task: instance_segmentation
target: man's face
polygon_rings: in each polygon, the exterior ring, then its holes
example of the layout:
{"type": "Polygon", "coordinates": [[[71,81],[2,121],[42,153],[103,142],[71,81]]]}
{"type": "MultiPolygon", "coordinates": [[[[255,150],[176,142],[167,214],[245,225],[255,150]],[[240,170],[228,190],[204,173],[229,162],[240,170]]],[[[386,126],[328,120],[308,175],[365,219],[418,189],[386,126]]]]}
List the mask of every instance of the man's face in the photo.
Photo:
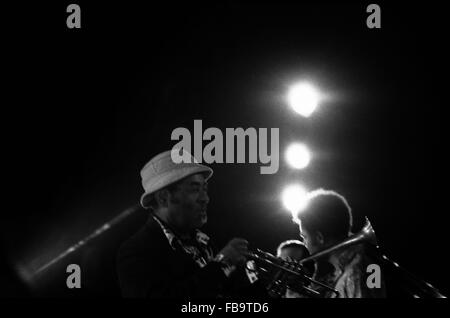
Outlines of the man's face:
{"type": "Polygon", "coordinates": [[[209,198],[207,192],[207,183],[202,174],[196,174],[186,178],[180,182],[177,189],[173,193],[169,195],[168,206],[171,218],[179,229],[185,231],[190,231],[202,227],[207,221],[207,206],[209,202],[209,198]]]}
{"type": "Polygon", "coordinates": [[[306,257],[308,255],[305,255],[304,249],[300,247],[290,246],[292,247],[286,247],[282,248],[279,255],[278,256],[284,260],[285,260],[288,258],[292,259],[293,260],[300,260],[306,257]]]}
{"type": "Polygon", "coordinates": [[[301,224],[299,226],[300,234],[303,238],[303,241],[310,253],[313,254],[323,249],[324,248],[323,243],[319,238],[319,237],[318,233],[311,231],[310,231],[301,224]]]}

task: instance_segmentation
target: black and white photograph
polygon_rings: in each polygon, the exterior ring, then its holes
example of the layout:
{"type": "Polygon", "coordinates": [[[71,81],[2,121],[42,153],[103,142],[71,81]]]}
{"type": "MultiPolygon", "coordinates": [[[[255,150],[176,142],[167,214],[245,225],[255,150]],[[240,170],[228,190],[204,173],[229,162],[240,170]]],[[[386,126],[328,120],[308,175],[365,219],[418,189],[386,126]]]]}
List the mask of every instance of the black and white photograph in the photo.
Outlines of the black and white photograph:
{"type": "Polygon", "coordinates": [[[53,3],[21,3],[5,10],[4,65],[3,132],[4,205],[1,214],[1,299],[136,299],[173,301],[173,312],[234,313],[275,312],[275,303],[307,303],[319,298],[382,298],[386,299],[445,298],[450,294],[447,272],[449,268],[446,171],[445,102],[443,46],[447,40],[443,30],[442,7],[428,3],[274,1],[144,2],[61,1],[53,3]]]}

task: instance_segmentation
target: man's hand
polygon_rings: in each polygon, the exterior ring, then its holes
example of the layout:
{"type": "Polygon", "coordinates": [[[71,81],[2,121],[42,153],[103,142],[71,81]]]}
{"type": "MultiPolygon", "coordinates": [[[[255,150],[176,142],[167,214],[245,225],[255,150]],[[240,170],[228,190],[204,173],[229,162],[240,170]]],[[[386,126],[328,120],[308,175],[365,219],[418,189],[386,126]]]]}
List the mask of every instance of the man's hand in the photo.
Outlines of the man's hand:
{"type": "Polygon", "coordinates": [[[228,265],[232,265],[236,266],[239,265],[244,264],[247,258],[246,256],[248,252],[248,242],[244,239],[239,238],[235,238],[230,240],[226,246],[218,253],[219,258],[221,258],[220,261],[228,265]]]}

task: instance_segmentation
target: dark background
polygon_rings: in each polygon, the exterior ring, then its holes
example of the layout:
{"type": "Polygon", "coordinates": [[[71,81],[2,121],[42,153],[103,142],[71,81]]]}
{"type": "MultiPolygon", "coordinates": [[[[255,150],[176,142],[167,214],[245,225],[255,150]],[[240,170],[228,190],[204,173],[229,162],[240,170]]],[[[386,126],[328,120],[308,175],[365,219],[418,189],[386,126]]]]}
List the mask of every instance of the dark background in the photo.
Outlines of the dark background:
{"type": "MultiPolygon", "coordinates": [[[[366,7],[370,2],[323,3],[267,2],[176,3],[162,4],[80,2],[82,29],[66,29],[66,8],[69,3],[22,5],[6,10],[7,28],[5,43],[7,77],[3,132],[5,168],[7,194],[2,215],[3,255],[12,268],[31,273],[107,221],[138,202],[141,192],[139,170],[153,156],[174,146],[169,134],[177,127],[186,127],[193,133],[194,119],[203,119],[203,128],[280,128],[280,169],[276,175],[260,175],[259,164],[213,164],[214,176],[210,183],[209,222],[205,229],[222,246],[235,235],[248,239],[253,247],[273,252],[281,240],[298,237],[297,229],[281,206],[280,194],[284,186],[294,181],[302,182],[308,189],[322,187],[335,190],[346,196],[354,211],[356,232],[362,225],[364,215],[371,220],[382,248],[391,258],[448,294],[446,253],[447,245],[444,175],[443,101],[438,94],[444,92],[439,85],[442,35],[438,13],[443,9],[434,5],[386,4],[381,2],[382,29],[366,28],[366,7]],[[330,96],[308,120],[293,114],[283,99],[289,85],[299,79],[309,79],[330,96]],[[289,143],[297,140],[306,142],[313,152],[312,162],[306,170],[294,171],[284,163],[284,150],[289,143]]],[[[115,252],[119,244],[136,230],[147,217],[145,210],[138,211],[96,240],[33,279],[35,296],[119,296],[114,267],[115,252]],[[82,289],[76,291],[65,289],[65,267],[72,262],[82,266],[82,289]]]]}

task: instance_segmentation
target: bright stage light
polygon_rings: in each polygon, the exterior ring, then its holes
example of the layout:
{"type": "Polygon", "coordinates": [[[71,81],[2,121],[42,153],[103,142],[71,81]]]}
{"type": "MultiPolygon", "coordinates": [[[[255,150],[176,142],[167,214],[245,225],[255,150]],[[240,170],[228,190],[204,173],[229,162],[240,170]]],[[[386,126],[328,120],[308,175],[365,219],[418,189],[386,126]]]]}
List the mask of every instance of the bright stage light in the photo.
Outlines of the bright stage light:
{"type": "Polygon", "coordinates": [[[293,85],[289,90],[287,98],[289,104],[295,112],[305,117],[309,117],[314,111],[317,107],[320,98],[319,93],[311,84],[304,82],[293,85]]]}
{"type": "Polygon", "coordinates": [[[286,152],[286,159],[290,166],[291,166],[296,169],[302,169],[308,166],[311,159],[311,156],[309,151],[305,144],[298,143],[294,143],[289,146],[286,152]]]}
{"type": "Polygon", "coordinates": [[[290,211],[293,217],[296,217],[297,214],[306,208],[308,200],[307,192],[301,185],[295,184],[286,187],[282,194],[282,200],[283,204],[288,211],[290,211]]]}

